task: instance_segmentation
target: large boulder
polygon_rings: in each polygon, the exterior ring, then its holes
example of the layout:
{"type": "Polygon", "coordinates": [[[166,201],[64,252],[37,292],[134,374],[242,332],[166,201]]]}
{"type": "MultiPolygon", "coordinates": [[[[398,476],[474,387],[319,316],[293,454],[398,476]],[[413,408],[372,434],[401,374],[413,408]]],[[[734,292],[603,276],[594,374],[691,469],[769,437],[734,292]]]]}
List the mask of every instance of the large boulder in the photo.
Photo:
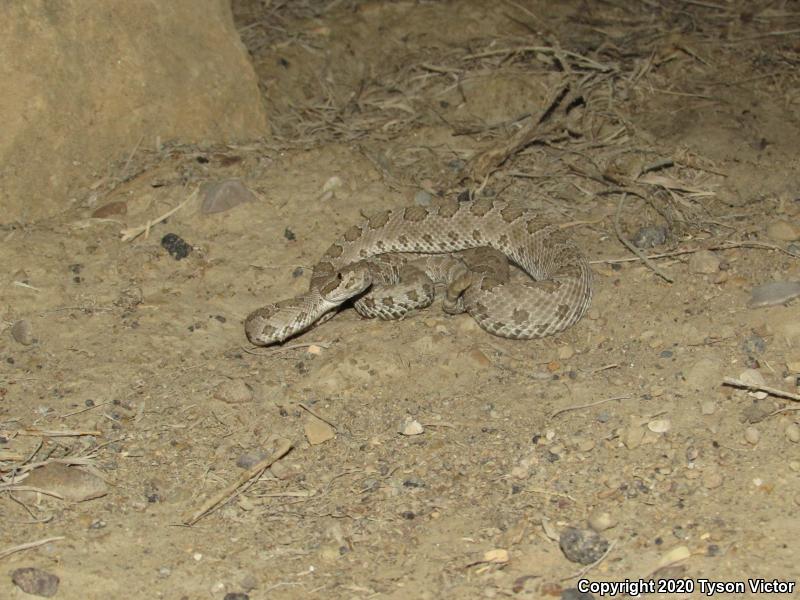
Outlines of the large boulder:
{"type": "Polygon", "coordinates": [[[163,2],[135,2],[128,0],[27,0],[0,3],[0,213],[0,223],[18,219],[28,220],[52,213],[107,171],[109,160],[125,158],[139,145],[148,146],[174,139],[190,142],[228,141],[257,138],[267,132],[267,121],[256,78],[246,52],[236,32],[228,0],[171,0],[163,2]]]}

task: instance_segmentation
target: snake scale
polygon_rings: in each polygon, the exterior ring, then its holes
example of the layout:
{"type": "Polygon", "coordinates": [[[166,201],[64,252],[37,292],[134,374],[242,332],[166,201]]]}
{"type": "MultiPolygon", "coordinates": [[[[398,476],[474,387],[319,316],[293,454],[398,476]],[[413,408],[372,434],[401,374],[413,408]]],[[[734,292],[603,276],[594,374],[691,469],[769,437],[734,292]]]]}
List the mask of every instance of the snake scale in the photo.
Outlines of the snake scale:
{"type": "Polygon", "coordinates": [[[446,291],[443,306],[448,313],[467,312],[489,333],[512,339],[532,339],[556,333],[576,323],[588,309],[592,295],[592,269],[561,226],[544,222],[535,211],[498,199],[481,199],[460,202],[454,199],[431,207],[414,206],[381,212],[348,229],[314,267],[308,293],[259,308],[244,320],[247,338],[256,345],[277,344],[331,317],[346,300],[355,299],[355,308],[365,316],[395,319],[431,303],[435,284],[444,284],[446,291]],[[509,276],[508,261],[517,265],[529,276],[518,282],[509,276]]]}

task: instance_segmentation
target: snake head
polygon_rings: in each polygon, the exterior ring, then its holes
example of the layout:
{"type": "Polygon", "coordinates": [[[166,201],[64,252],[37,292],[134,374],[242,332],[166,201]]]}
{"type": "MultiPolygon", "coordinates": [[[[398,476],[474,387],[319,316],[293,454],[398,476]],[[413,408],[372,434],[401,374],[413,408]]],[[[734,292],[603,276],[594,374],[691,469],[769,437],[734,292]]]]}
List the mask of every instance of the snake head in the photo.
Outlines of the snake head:
{"type": "Polygon", "coordinates": [[[347,300],[354,297],[363,292],[372,284],[372,278],[368,268],[360,264],[356,264],[351,268],[336,273],[321,287],[320,292],[321,296],[328,302],[337,305],[341,304],[347,300]]]}

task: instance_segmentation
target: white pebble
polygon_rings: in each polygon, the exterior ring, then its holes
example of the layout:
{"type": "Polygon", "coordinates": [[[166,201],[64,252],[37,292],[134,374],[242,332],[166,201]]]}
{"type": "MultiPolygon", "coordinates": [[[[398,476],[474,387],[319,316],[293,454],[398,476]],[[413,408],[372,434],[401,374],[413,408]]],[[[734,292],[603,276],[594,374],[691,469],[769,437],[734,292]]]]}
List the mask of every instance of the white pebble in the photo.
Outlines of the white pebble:
{"type": "Polygon", "coordinates": [[[751,426],[745,429],[744,436],[745,440],[752,445],[758,444],[760,437],[760,432],[755,427],[751,426]]]}
{"type": "Polygon", "coordinates": [[[650,421],[647,425],[649,430],[655,433],[664,433],[668,432],[671,428],[671,421],[668,419],[655,419],[650,421]]]}
{"type": "Polygon", "coordinates": [[[609,512],[596,509],[589,515],[588,522],[589,527],[596,532],[604,531],[614,527],[618,523],[609,512]]]}
{"type": "Polygon", "coordinates": [[[32,333],[32,329],[29,321],[23,319],[14,323],[11,329],[11,333],[14,340],[21,344],[26,346],[31,345],[34,341],[32,333]]]}
{"type": "Polygon", "coordinates": [[[403,435],[408,436],[412,436],[422,434],[424,431],[424,427],[417,420],[413,419],[407,419],[402,425],[399,432],[403,435]]]}

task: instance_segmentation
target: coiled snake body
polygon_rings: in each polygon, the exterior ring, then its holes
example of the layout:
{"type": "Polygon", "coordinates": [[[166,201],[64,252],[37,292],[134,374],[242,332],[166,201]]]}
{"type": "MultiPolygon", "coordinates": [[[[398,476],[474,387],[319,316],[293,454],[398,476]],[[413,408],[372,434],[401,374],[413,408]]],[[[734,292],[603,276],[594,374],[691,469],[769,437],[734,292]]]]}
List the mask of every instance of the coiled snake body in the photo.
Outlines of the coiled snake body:
{"type": "Polygon", "coordinates": [[[345,300],[356,298],[355,307],[362,315],[401,319],[407,312],[431,304],[435,282],[446,286],[444,305],[446,312],[468,312],[487,332],[512,339],[529,339],[557,333],[577,322],[588,309],[592,295],[591,268],[561,227],[543,222],[534,211],[500,200],[480,199],[466,202],[449,201],[433,207],[414,206],[379,213],[350,228],[341,239],[334,243],[314,267],[309,290],[305,294],[260,308],[249,315],[244,323],[248,339],[257,346],[281,342],[332,316],[345,300]],[[531,277],[522,281],[511,281],[507,261],[513,262],[531,277]]]}

